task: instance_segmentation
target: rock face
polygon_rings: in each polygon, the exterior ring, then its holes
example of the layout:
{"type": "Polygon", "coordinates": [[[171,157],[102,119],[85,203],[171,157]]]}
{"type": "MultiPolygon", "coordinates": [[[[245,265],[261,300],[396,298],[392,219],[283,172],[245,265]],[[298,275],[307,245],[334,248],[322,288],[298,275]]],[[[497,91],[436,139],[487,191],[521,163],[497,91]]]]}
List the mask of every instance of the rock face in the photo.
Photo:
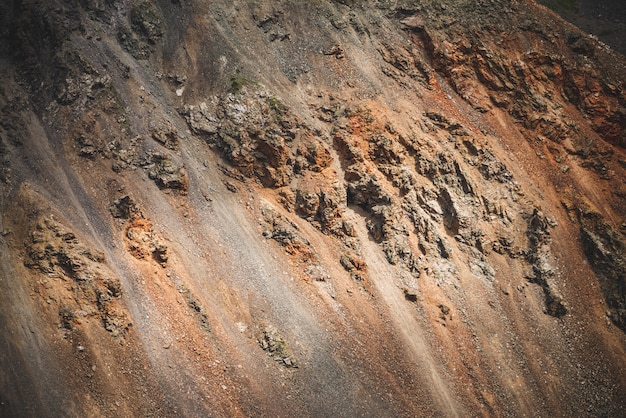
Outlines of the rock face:
{"type": "Polygon", "coordinates": [[[620,416],[626,407],[626,182],[626,59],[529,0],[240,2],[214,1],[32,1],[1,4],[0,67],[5,75],[0,84],[0,273],[0,415],[5,416],[446,416],[620,416]]]}
{"type": "Polygon", "coordinates": [[[123,310],[116,301],[121,296],[122,288],[120,280],[104,267],[105,259],[104,254],[87,248],[80,244],[74,233],[67,231],[51,217],[37,220],[25,245],[24,266],[41,274],[35,289],[48,305],[57,306],[60,327],[71,332],[76,330],[76,323],[80,323],[82,318],[96,317],[102,322],[102,326],[115,337],[122,337],[132,325],[123,310]]]}

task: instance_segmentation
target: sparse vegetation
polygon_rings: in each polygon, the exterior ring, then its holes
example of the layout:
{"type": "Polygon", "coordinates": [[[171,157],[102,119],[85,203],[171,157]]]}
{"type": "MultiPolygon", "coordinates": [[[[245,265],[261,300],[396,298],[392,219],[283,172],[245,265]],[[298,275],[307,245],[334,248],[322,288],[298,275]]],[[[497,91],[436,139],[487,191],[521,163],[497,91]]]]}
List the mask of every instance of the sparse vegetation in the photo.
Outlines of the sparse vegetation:
{"type": "Polygon", "coordinates": [[[266,99],[268,104],[272,110],[278,113],[283,113],[286,109],[286,105],[280,100],[274,96],[270,96],[266,99]]]}
{"type": "Polygon", "coordinates": [[[230,93],[236,94],[240,92],[244,86],[253,86],[258,85],[258,83],[249,79],[245,76],[241,75],[238,73],[230,78],[230,82],[231,80],[230,93]]]}

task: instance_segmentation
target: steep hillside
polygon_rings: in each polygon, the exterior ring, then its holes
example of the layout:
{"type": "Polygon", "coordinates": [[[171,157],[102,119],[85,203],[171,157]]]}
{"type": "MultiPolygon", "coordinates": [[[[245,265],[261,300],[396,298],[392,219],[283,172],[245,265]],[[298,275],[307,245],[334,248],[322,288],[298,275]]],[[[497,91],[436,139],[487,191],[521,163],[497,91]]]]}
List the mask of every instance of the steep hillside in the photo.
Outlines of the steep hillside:
{"type": "Polygon", "coordinates": [[[0,4],[0,181],[0,416],[369,416],[374,417],[457,416],[623,416],[626,403],[626,59],[530,0],[316,1],[91,0],[9,0],[0,4]]]}
{"type": "Polygon", "coordinates": [[[545,5],[558,13],[565,19],[582,29],[584,31],[594,35],[603,42],[609,45],[614,49],[622,54],[626,54],[626,3],[619,0],[539,0],[538,2],[545,5]]]}

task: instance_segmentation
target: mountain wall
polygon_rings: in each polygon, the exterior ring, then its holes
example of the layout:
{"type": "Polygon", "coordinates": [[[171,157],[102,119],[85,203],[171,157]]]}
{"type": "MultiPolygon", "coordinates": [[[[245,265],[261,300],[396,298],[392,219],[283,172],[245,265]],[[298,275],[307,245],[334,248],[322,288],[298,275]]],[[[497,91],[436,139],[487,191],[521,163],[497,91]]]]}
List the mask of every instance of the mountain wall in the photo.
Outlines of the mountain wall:
{"type": "Polygon", "coordinates": [[[0,415],[5,416],[564,416],[623,416],[626,399],[626,59],[531,0],[330,1],[72,0],[7,0],[0,5],[0,182],[0,415]]]}

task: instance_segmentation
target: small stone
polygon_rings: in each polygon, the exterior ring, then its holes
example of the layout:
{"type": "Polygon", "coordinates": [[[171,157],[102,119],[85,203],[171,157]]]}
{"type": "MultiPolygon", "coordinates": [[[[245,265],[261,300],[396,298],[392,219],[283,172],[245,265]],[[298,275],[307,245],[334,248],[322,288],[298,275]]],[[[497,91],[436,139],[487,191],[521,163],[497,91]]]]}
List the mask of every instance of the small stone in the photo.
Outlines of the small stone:
{"type": "Polygon", "coordinates": [[[238,191],[238,190],[237,186],[232,183],[233,182],[225,181],[224,184],[227,189],[228,190],[233,193],[237,193],[238,191]]]}
{"type": "Polygon", "coordinates": [[[417,299],[418,295],[416,290],[406,288],[408,289],[404,289],[404,293],[405,299],[411,302],[417,302],[417,299]]]}
{"type": "Polygon", "coordinates": [[[441,304],[438,306],[440,310],[443,315],[448,315],[450,311],[450,309],[447,305],[441,304]]]}

